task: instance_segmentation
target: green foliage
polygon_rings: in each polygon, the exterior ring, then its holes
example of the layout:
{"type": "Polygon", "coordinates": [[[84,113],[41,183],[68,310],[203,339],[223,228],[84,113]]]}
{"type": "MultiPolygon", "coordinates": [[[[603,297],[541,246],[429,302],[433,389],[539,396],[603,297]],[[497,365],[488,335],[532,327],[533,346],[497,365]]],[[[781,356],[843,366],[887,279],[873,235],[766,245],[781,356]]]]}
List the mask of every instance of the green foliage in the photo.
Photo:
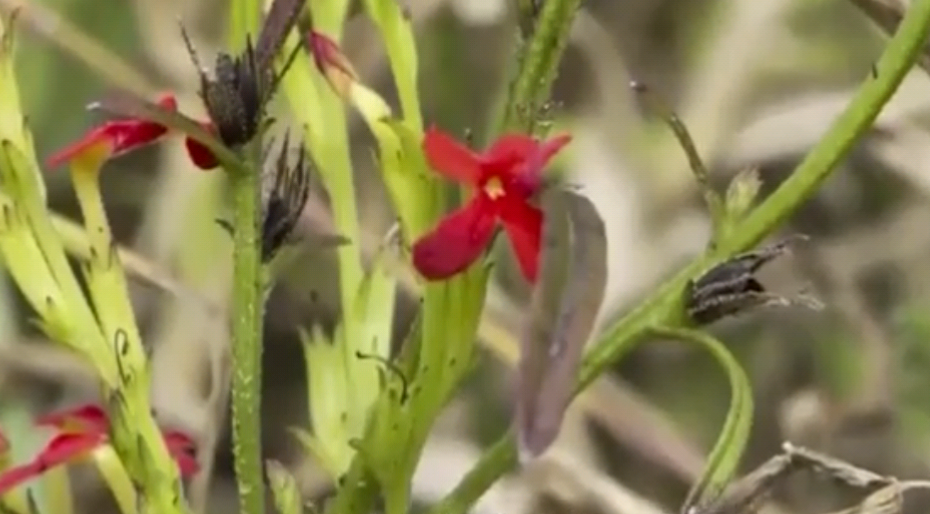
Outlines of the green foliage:
{"type": "MultiPolygon", "coordinates": [[[[294,428],[294,435],[337,485],[335,498],[325,508],[333,514],[367,513],[382,499],[387,514],[409,512],[411,481],[425,443],[441,410],[461,387],[477,358],[475,340],[493,263],[481,260],[448,280],[416,284],[421,307],[397,356],[391,352],[399,278],[413,242],[432,228],[449,207],[424,155],[418,56],[411,20],[399,1],[364,0],[365,12],[377,27],[386,50],[400,101],[399,114],[375,91],[361,82],[344,55],[299,53],[281,85],[296,121],[305,128],[304,140],[331,201],[336,230],[348,241],[336,249],[342,317],[331,338],[314,326],[303,332],[310,417],[308,429],[294,428]],[[377,164],[399,222],[371,263],[364,263],[345,105],[359,112],[375,140],[377,164]]],[[[661,113],[685,148],[714,221],[714,237],[708,251],[621,320],[612,323],[584,357],[581,352],[592,331],[606,280],[606,239],[603,222],[588,199],[558,189],[560,203],[544,197],[546,238],[542,251],[544,278],[535,290],[522,349],[520,404],[516,427],[495,444],[453,492],[431,510],[435,514],[461,514],[522,456],[536,457],[552,443],[570,400],[638,343],[655,334],[696,343],[711,354],[726,372],[732,394],[728,414],[703,474],[686,501],[685,510],[715,499],[735,475],[749,436],[753,410],[751,388],[744,371],[723,344],[691,325],[682,304],[685,287],[710,267],[758,244],[807,199],[875,119],[911,66],[930,27],[930,0],[916,0],[875,69],[844,113],[786,182],[757,206],[760,182],[754,172],[741,173],[722,195],[709,188],[707,174],[683,125],[670,111],[661,113]]],[[[71,176],[84,219],[89,247],[82,269],[89,293],[81,291],[47,211],[44,184],[20,106],[12,62],[12,37],[7,29],[0,47],[0,256],[49,337],[74,349],[94,365],[113,421],[112,450],[99,454],[98,465],[125,513],[135,511],[136,493],[150,512],[186,512],[177,473],[150,413],[148,362],[126,290],[126,277],[114,248],[97,178],[107,152],[95,148],[73,162],[71,176]]],[[[228,148],[190,118],[134,103],[134,115],[187,133],[213,150],[227,172],[233,196],[234,276],[233,311],[233,434],[242,513],[264,512],[264,482],[261,472],[261,361],[264,303],[273,272],[260,261],[264,208],[261,195],[262,136],[241,148],[228,148]]],[[[496,120],[499,131],[541,135],[549,126],[538,113],[546,106],[579,0],[520,2],[521,45],[503,106],[496,120]]],[[[309,3],[314,33],[339,42],[349,7],[348,0],[320,0],[309,3]]],[[[263,2],[235,0],[230,7],[230,48],[237,52],[259,27],[263,2]]],[[[303,509],[294,478],[278,463],[268,463],[268,478],[276,507],[283,514],[295,514],[303,509]]],[[[291,33],[285,49],[301,43],[306,35],[291,33]]]]}

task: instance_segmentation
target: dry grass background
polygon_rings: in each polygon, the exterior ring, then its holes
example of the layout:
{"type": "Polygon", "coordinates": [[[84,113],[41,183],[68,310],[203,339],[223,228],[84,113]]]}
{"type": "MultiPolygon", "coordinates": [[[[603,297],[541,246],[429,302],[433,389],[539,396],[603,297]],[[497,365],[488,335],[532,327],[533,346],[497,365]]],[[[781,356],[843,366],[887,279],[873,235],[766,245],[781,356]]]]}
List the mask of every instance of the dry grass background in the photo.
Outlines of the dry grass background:
{"type": "MultiPolygon", "coordinates": [[[[759,166],[768,191],[780,181],[837,115],[880,51],[885,36],[848,0],[587,0],[577,20],[554,95],[562,104],[557,122],[576,133],[564,165],[568,180],[581,185],[600,210],[608,228],[610,276],[602,319],[615,318],[705,244],[710,225],[682,153],[662,125],[644,115],[627,85],[631,78],[647,82],[676,107],[720,186],[745,166],[759,166]]],[[[879,472],[905,477],[930,477],[930,131],[930,78],[915,69],[864,140],[820,192],[784,229],[812,235],[811,243],[769,271],[768,282],[789,293],[809,283],[828,308],[817,314],[798,309],[764,312],[720,324],[713,329],[737,354],[752,378],[758,413],[745,469],[765,461],[787,440],[817,448],[879,472]]],[[[200,512],[232,512],[235,503],[226,415],[227,336],[224,315],[229,294],[230,242],[211,220],[224,214],[222,177],[192,170],[179,144],[163,144],[118,160],[104,176],[104,190],[115,235],[131,254],[137,279],[133,292],[145,337],[154,350],[155,403],[161,418],[193,432],[201,443],[205,471],[191,485],[191,497],[200,512]]],[[[715,437],[729,400],[726,382],[708,358],[682,346],[655,341],[634,352],[575,402],[559,440],[546,457],[499,482],[475,507],[478,514],[563,513],[650,514],[676,511],[715,437]]],[[[0,0],[0,8],[24,7],[18,70],[40,157],[70,140],[93,122],[82,106],[113,86],[177,90],[182,109],[199,114],[194,71],[183,49],[175,21],[184,20],[205,55],[222,44],[224,0],[0,0]]],[[[484,127],[513,47],[512,14],[507,0],[407,0],[419,30],[424,117],[454,131],[484,127]]],[[[416,501],[429,504],[446,493],[508,422],[517,319],[526,294],[505,252],[480,332],[487,355],[474,378],[444,414],[427,448],[414,485],[416,501]]],[[[332,325],[338,314],[332,255],[313,250],[299,255],[269,304],[266,333],[264,423],[266,456],[281,460],[297,473],[308,497],[324,496],[329,486],[285,429],[306,422],[305,372],[295,326],[332,325]]],[[[22,451],[37,443],[24,420],[36,411],[94,398],[92,376],[68,355],[43,341],[29,325],[21,298],[4,284],[0,317],[0,419],[22,451]]],[[[371,168],[370,139],[354,119],[356,176],[370,250],[375,248],[391,221],[383,190],[371,168]]],[[[834,511],[854,498],[851,492],[803,474],[777,491],[771,512],[800,513],[834,511]]],[[[345,49],[367,81],[391,98],[389,69],[372,25],[357,15],[346,28],[345,49]]],[[[78,214],[65,174],[47,174],[52,207],[67,218],[78,214]]],[[[111,507],[105,491],[89,472],[75,482],[92,513],[111,507]]],[[[304,231],[331,232],[322,192],[305,212],[304,231]]],[[[930,503],[913,496],[905,512],[926,513],[930,503]]],[[[400,317],[412,315],[410,297],[401,303],[400,317]]]]}

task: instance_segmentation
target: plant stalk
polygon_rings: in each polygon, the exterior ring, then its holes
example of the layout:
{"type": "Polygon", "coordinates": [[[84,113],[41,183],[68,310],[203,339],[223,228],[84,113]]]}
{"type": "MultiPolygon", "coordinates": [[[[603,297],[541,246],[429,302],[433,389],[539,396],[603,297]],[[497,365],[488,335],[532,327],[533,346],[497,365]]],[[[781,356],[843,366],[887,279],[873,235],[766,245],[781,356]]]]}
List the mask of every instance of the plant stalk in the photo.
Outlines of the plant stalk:
{"type": "Polygon", "coordinates": [[[233,172],[229,174],[233,193],[234,207],[233,219],[234,233],[232,323],[232,363],[233,367],[231,388],[232,406],[232,434],[235,472],[239,491],[240,512],[244,514],[264,514],[265,500],[261,455],[261,396],[262,374],[261,368],[264,288],[261,258],[260,215],[260,175],[256,172],[247,173],[233,172]]]}
{"type": "Polygon", "coordinates": [[[543,2],[530,39],[523,44],[518,53],[516,74],[509,86],[502,109],[497,118],[494,133],[499,134],[510,131],[515,131],[532,134],[541,128],[538,117],[539,111],[548,99],[552,84],[555,80],[571,27],[582,0],[548,0],[543,2]]]}
{"type": "MultiPolygon", "coordinates": [[[[908,11],[875,67],[875,75],[871,73],[845,110],[787,180],[741,223],[732,232],[713,253],[702,256],[690,264],[675,277],[663,285],[637,308],[608,329],[584,359],[576,391],[577,395],[639,342],[650,328],[678,320],[681,314],[680,302],[683,289],[688,281],[700,275],[709,263],[749,249],[773,232],[776,228],[816,191],[850,149],[867,131],[913,66],[930,31],[930,0],[915,0],[908,11]]],[[[431,510],[431,514],[464,514],[470,507],[492,484],[517,463],[517,454],[512,431],[508,432],[492,446],[452,492],[431,510]]],[[[540,33],[546,26],[541,24],[535,37],[548,37],[540,33]]],[[[521,95],[512,94],[511,99],[519,99],[521,95]]]]}

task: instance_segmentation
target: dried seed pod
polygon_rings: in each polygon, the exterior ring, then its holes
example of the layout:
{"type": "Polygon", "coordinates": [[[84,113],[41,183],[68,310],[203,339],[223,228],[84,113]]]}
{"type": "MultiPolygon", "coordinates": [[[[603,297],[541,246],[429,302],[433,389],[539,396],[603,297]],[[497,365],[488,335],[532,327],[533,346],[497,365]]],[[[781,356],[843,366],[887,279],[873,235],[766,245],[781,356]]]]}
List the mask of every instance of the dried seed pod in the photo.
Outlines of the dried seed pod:
{"type": "Polygon", "coordinates": [[[241,55],[235,56],[225,53],[219,53],[215,60],[214,76],[210,77],[203,67],[186,31],[182,26],[182,34],[189,53],[200,74],[200,95],[220,139],[228,146],[233,147],[242,145],[252,140],[259,131],[265,112],[266,105],[274,93],[281,78],[290,66],[301,45],[296,46],[279,73],[274,73],[273,62],[289,32],[294,27],[305,0],[276,0],[272,6],[260,32],[257,45],[253,46],[251,38],[247,37],[246,46],[241,55]]]}
{"type": "Polygon", "coordinates": [[[267,172],[263,194],[262,239],[262,261],[268,263],[284,245],[288,243],[309,198],[311,183],[311,166],[303,147],[298,144],[298,155],[294,163],[290,163],[289,154],[289,134],[286,133],[277,157],[267,172]]]}
{"type": "Polygon", "coordinates": [[[823,307],[818,301],[806,295],[799,295],[794,298],[787,298],[767,291],[754,275],[765,264],[787,252],[791,243],[799,239],[807,240],[806,236],[798,235],[762,249],[733,257],[715,266],[694,281],[689,282],[686,293],[686,310],[692,321],[699,325],[709,324],[723,317],[734,315],[752,308],[767,306],[788,306],[794,304],[802,304],[815,309],[823,307]]]}

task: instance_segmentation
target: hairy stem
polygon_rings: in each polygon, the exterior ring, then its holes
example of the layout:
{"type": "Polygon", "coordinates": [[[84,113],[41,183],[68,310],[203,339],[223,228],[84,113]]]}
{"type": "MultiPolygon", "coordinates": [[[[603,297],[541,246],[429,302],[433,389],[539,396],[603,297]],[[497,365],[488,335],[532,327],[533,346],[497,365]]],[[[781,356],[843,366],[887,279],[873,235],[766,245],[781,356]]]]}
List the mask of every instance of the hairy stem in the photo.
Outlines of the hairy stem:
{"type": "Polygon", "coordinates": [[[558,68],[575,14],[580,4],[580,0],[548,0],[543,2],[531,33],[532,37],[522,45],[517,58],[516,75],[510,84],[502,110],[497,119],[495,133],[518,131],[531,134],[538,130],[538,112],[548,98],[552,84],[557,74],[558,68]]]}
{"type": "Polygon", "coordinates": [[[263,306],[264,285],[261,265],[260,230],[260,202],[259,197],[260,175],[256,172],[247,173],[231,172],[230,177],[234,201],[234,273],[232,315],[233,341],[232,358],[232,434],[234,453],[234,465],[240,500],[240,513],[245,514],[263,514],[265,504],[261,457],[261,370],[263,306]]]}
{"type": "MultiPolygon", "coordinates": [[[[875,68],[875,74],[868,77],[845,110],[787,180],[741,223],[715,251],[694,261],[633,311],[605,331],[598,344],[587,354],[580,372],[577,392],[583,390],[618,359],[629,352],[651,327],[675,321],[680,315],[680,297],[687,281],[699,275],[708,263],[749,249],[771,233],[806,200],[811,196],[849,150],[867,131],[913,65],[930,30],[930,0],[914,0],[875,68]]],[[[501,476],[515,465],[517,453],[512,433],[508,432],[486,452],[479,462],[463,479],[450,495],[432,509],[431,514],[462,514],[501,476]]]]}

